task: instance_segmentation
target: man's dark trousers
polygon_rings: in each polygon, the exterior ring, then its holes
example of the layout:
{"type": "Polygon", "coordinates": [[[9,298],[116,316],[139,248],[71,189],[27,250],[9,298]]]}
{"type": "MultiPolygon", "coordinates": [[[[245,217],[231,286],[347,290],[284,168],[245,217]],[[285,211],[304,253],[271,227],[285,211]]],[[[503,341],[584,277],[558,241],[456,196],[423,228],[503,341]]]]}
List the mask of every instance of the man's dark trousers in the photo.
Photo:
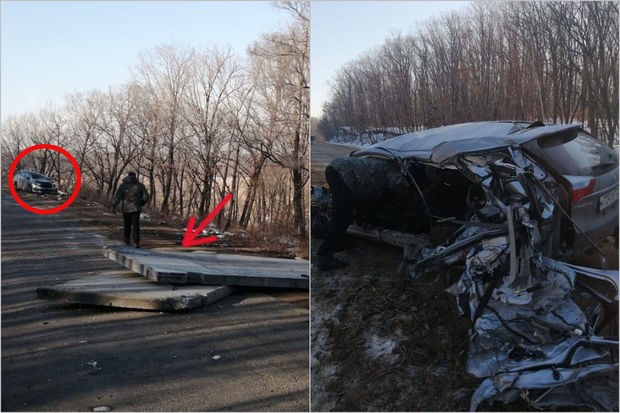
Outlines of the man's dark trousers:
{"type": "Polygon", "coordinates": [[[355,203],[353,194],[338,172],[332,166],[327,166],[325,172],[325,176],[332,193],[332,219],[326,236],[322,244],[317,251],[318,255],[331,256],[338,246],[341,245],[348,227],[353,221],[354,205],[355,203]]]}
{"type": "Polygon", "coordinates": [[[135,247],[140,248],[140,211],[135,211],[137,212],[123,213],[124,223],[124,233],[125,243],[130,246],[130,235],[132,235],[135,247]]]}

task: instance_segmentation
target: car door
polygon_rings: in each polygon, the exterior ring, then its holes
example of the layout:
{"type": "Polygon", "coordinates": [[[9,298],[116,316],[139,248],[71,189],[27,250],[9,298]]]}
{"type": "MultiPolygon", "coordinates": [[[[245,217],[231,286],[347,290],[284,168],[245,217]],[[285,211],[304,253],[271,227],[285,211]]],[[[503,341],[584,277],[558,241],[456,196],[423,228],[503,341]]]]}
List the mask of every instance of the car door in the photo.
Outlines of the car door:
{"type": "Polygon", "coordinates": [[[24,190],[26,190],[29,176],[29,173],[25,171],[23,171],[19,173],[19,189],[24,190]]]}

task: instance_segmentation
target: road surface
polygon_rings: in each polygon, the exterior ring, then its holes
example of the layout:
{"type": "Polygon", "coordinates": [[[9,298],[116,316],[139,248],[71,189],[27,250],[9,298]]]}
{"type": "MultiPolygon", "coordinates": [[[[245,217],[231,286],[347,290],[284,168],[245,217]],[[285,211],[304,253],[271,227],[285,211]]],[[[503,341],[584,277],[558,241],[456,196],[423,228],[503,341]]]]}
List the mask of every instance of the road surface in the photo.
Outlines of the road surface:
{"type": "Polygon", "coordinates": [[[75,218],[81,214],[74,209],[86,207],[72,205],[68,210],[51,216],[35,215],[21,208],[6,190],[2,192],[2,411],[87,411],[104,405],[118,411],[216,411],[237,410],[266,411],[307,411],[309,407],[308,336],[308,310],[259,293],[236,294],[205,308],[185,313],[164,313],[72,305],[36,299],[35,288],[121,268],[101,255],[101,246],[111,242],[75,218]]]}
{"type": "Polygon", "coordinates": [[[312,184],[313,186],[326,185],[324,174],[324,170],[330,161],[337,157],[346,155],[359,148],[352,145],[346,145],[323,143],[313,142],[311,145],[311,160],[312,184]]]}

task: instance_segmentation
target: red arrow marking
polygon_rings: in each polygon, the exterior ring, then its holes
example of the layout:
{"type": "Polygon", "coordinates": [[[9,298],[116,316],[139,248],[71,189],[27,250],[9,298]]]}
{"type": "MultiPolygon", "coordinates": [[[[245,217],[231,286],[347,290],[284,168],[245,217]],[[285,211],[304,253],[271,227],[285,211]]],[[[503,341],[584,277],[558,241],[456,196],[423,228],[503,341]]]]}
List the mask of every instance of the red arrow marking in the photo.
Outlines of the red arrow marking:
{"type": "Polygon", "coordinates": [[[192,216],[189,220],[182,243],[182,247],[190,247],[213,242],[217,240],[217,236],[213,235],[208,237],[197,239],[197,237],[213,219],[233,197],[233,193],[229,193],[224,198],[215,208],[200,224],[195,230],[192,230],[196,222],[196,218],[192,216]]]}

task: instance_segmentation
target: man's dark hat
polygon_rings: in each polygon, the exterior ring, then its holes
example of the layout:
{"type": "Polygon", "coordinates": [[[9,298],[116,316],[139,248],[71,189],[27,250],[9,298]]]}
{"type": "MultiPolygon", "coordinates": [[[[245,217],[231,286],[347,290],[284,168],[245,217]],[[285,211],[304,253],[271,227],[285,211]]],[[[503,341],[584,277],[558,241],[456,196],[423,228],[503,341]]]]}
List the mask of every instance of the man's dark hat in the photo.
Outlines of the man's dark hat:
{"type": "Polygon", "coordinates": [[[128,175],[129,176],[131,176],[136,177],[136,173],[132,171],[133,172],[129,172],[128,175]]]}

